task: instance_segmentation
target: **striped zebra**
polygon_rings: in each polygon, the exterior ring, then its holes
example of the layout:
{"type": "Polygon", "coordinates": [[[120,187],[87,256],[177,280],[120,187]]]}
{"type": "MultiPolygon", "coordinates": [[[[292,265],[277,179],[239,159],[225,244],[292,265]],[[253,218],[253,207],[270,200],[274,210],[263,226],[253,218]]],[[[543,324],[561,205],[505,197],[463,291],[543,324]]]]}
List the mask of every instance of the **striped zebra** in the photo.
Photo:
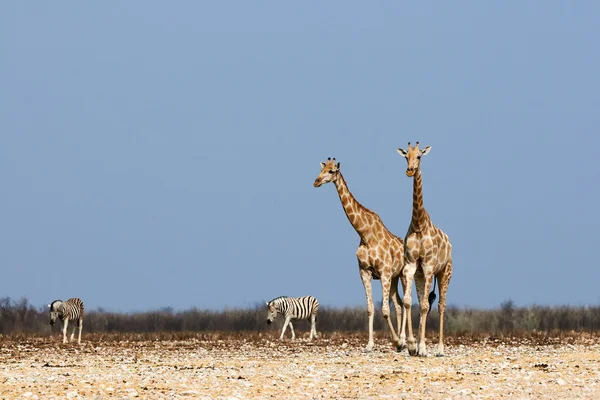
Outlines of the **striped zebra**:
{"type": "Polygon", "coordinates": [[[74,325],[70,340],[73,341],[76,328],[79,327],[78,344],[81,344],[81,337],[84,312],[84,303],[78,298],[71,298],[66,301],[56,300],[49,304],[50,324],[52,327],[58,318],[62,321],[63,343],[67,343],[67,329],[69,321],[77,321],[77,325],[74,325]]]}
{"type": "Polygon", "coordinates": [[[270,324],[275,320],[278,314],[284,315],[285,320],[280,337],[282,340],[288,323],[292,334],[292,340],[296,339],[291,319],[301,320],[310,318],[311,322],[311,328],[309,340],[311,340],[317,335],[316,328],[316,317],[319,307],[319,303],[315,297],[308,296],[297,298],[291,298],[286,296],[282,296],[274,299],[267,303],[268,310],[267,323],[270,324]]]}

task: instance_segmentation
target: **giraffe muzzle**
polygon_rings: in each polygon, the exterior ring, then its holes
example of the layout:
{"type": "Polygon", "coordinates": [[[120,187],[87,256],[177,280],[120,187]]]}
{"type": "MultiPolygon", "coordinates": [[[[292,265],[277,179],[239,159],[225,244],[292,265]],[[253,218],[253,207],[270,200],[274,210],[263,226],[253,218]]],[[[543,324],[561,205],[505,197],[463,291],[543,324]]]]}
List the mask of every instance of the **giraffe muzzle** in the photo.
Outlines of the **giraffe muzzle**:
{"type": "Polygon", "coordinates": [[[409,177],[413,177],[415,173],[415,169],[411,168],[408,168],[406,171],[406,175],[409,177]]]}
{"type": "Polygon", "coordinates": [[[315,187],[320,187],[322,183],[319,179],[315,180],[313,187],[314,186],[315,187]]]}

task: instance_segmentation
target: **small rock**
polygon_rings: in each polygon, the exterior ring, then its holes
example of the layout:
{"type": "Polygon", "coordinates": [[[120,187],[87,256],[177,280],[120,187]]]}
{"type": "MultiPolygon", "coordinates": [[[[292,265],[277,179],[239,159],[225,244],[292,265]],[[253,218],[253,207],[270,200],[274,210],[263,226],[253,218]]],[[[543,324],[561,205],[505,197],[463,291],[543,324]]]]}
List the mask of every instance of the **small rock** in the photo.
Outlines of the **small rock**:
{"type": "Polygon", "coordinates": [[[559,377],[556,381],[557,384],[561,386],[566,385],[567,383],[564,379],[560,378],[559,377]]]}

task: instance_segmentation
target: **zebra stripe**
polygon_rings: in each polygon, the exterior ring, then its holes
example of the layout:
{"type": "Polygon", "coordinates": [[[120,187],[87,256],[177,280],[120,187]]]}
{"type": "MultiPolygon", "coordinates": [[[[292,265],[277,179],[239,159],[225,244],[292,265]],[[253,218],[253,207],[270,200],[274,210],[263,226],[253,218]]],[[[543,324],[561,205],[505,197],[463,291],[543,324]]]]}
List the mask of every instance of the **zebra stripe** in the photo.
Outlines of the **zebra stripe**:
{"type": "Polygon", "coordinates": [[[70,339],[73,340],[76,328],[79,327],[78,345],[81,343],[81,336],[84,312],[84,305],[81,299],[77,298],[71,298],[65,301],[59,300],[54,301],[49,305],[50,321],[50,325],[54,325],[57,318],[62,321],[63,343],[66,343],[67,329],[69,321],[77,321],[77,325],[74,325],[73,331],[70,339]]]}
{"type": "Polygon", "coordinates": [[[312,296],[306,296],[298,298],[293,298],[285,296],[281,296],[274,299],[267,303],[268,309],[267,323],[270,323],[274,321],[278,314],[282,314],[285,318],[284,325],[280,337],[282,339],[288,324],[292,333],[292,339],[295,339],[295,335],[291,319],[297,320],[310,319],[311,323],[310,340],[317,335],[316,330],[316,317],[319,307],[319,303],[317,299],[312,296]]]}

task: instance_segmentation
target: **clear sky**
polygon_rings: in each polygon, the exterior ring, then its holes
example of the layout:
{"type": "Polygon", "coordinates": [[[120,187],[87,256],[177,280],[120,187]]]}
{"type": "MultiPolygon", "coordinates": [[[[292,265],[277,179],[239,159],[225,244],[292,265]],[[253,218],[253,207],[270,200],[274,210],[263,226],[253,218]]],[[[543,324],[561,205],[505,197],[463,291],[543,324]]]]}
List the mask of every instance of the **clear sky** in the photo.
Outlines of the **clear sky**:
{"type": "MultiPolygon", "coordinates": [[[[27,297],[35,306],[78,295],[88,307],[127,311],[172,307],[176,309],[243,307],[281,295],[313,295],[330,306],[365,306],[365,298],[355,254],[360,239],[345,217],[333,184],[312,188],[321,161],[336,156],[351,191],[363,205],[379,214],[390,231],[403,238],[411,221],[412,181],[404,175],[406,163],[395,151],[410,141],[433,147],[422,161],[424,202],[434,222],[448,234],[453,244],[454,271],[447,302],[456,306],[493,307],[510,298],[518,305],[587,305],[600,303],[599,227],[600,65],[600,2],[589,1],[411,3],[391,1],[324,1],[280,2],[244,1],[121,2],[44,2],[2,1],[0,7],[0,297],[27,297]]],[[[379,302],[382,287],[375,281],[374,296],[379,302]]]]}

